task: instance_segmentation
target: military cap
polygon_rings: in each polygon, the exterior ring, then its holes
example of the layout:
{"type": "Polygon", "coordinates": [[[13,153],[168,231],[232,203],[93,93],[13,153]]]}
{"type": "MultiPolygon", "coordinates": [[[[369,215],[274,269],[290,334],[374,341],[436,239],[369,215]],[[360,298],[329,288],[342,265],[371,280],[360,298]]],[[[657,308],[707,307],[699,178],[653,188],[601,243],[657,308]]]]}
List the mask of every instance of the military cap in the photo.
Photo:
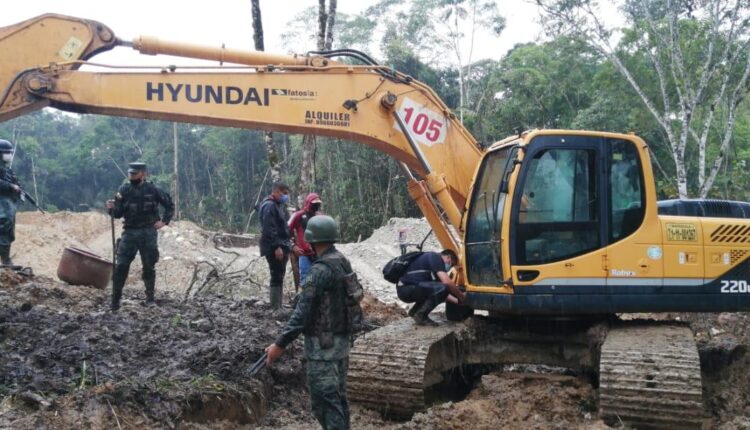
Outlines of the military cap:
{"type": "Polygon", "coordinates": [[[141,162],[131,162],[133,163],[129,163],[128,173],[134,173],[142,171],[146,171],[146,164],[141,162]]]}
{"type": "Polygon", "coordinates": [[[13,151],[13,146],[9,141],[2,139],[0,139],[0,153],[12,153],[13,151]]]}

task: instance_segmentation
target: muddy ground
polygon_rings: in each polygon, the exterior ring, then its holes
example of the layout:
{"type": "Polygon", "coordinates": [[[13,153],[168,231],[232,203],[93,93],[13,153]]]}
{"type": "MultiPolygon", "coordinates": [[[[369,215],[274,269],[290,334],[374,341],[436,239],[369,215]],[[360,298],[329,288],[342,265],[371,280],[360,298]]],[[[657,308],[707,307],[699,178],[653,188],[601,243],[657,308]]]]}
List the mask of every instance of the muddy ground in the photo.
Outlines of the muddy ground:
{"type": "MultiPolygon", "coordinates": [[[[121,313],[106,312],[109,291],[65,284],[53,278],[62,248],[72,244],[106,256],[111,242],[108,219],[99,213],[61,214],[43,218],[34,214],[19,215],[18,241],[13,253],[17,262],[34,266],[36,276],[28,277],[0,270],[0,429],[61,428],[316,428],[306,392],[301,342],[297,341],[279,363],[251,378],[247,370],[281,329],[291,310],[271,311],[266,302],[266,267],[257,259],[257,248],[219,249],[212,242],[213,233],[187,222],[176,223],[160,233],[161,260],[157,268],[159,307],[143,307],[138,264],[133,265],[121,313]]],[[[411,429],[568,428],[593,429],[608,428],[596,414],[596,392],[590,380],[562,374],[510,372],[487,368],[467,381],[466,394],[437,404],[407,421],[389,420],[372,411],[352,405],[353,428],[360,429],[411,429]]],[[[750,318],[743,314],[662,315],[691,323],[701,354],[705,399],[711,428],[750,429],[750,318]]],[[[379,275],[381,265],[398,252],[397,232],[406,226],[410,241],[419,241],[428,230],[423,221],[395,219],[362,242],[340,245],[364,280],[368,293],[364,306],[371,329],[405,316],[390,287],[379,275]]],[[[285,289],[287,301],[295,294],[290,275],[285,289]]]]}
{"type": "MultiPolygon", "coordinates": [[[[251,377],[247,370],[273,340],[292,311],[288,308],[273,312],[264,301],[253,299],[230,300],[217,295],[199,296],[186,300],[162,295],[156,308],[143,306],[141,291],[126,290],[121,312],[107,312],[108,292],[83,286],[71,286],[43,277],[28,278],[5,272],[0,279],[0,428],[114,428],[118,427],[155,428],[178,426],[220,428],[256,425],[276,427],[312,425],[304,383],[301,342],[293,344],[279,363],[251,377]]],[[[370,325],[379,326],[401,316],[401,310],[378,303],[371,297],[366,300],[370,325]]]]}
{"type": "MultiPolygon", "coordinates": [[[[0,428],[28,429],[54,428],[315,428],[305,387],[301,343],[297,341],[278,364],[250,378],[247,370],[276,335],[291,310],[272,312],[264,302],[251,299],[231,300],[218,296],[199,296],[186,301],[178,298],[161,298],[158,307],[142,307],[140,291],[127,291],[122,311],[115,314],[106,311],[108,296],[106,291],[65,285],[47,278],[26,278],[5,274],[0,282],[0,349],[0,428]]],[[[593,388],[585,381],[569,376],[544,377],[528,374],[490,374],[483,376],[466,400],[436,406],[406,422],[389,421],[374,412],[352,406],[354,428],[454,429],[495,427],[499,423],[509,426],[544,428],[570,428],[595,423],[593,388]]],[[[381,325],[401,316],[401,310],[367,299],[371,324],[381,325]]]]}

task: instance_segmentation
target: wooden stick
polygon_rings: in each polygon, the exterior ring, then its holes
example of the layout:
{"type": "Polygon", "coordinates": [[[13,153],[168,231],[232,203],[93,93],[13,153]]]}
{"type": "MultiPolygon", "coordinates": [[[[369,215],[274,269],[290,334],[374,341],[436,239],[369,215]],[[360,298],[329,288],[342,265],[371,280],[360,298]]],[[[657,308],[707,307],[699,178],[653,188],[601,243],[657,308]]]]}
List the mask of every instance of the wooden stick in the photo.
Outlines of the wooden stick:
{"type": "Polygon", "coordinates": [[[108,399],[106,400],[115,418],[117,425],[118,429],[122,430],[122,428],[120,424],[118,416],[112,406],[108,399]]]}

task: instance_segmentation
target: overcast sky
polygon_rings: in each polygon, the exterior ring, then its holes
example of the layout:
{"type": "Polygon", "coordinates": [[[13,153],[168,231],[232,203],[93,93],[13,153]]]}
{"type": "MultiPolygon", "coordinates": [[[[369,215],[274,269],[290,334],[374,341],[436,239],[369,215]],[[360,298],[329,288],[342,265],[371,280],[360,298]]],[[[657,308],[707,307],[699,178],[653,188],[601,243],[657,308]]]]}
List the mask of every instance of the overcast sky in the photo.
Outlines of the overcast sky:
{"type": "MultiPolygon", "coordinates": [[[[253,49],[250,0],[214,0],[206,1],[184,0],[128,0],[124,1],[94,0],[5,0],[0,18],[0,26],[10,25],[41,14],[50,12],[97,20],[110,27],[120,39],[129,40],[139,35],[149,35],[171,40],[219,46],[223,43],[232,48],[253,49]]],[[[476,44],[473,59],[490,58],[498,59],[516,43],[533,41],[538,38],[540,31],[538,24],[536,8],[525,0],[498,0],[498,5],[508,24],[501,36],[493,39],[482,35],[476,44]]],[[[305,8],[318,4],[312,0],[260,0],[265,36],[266,51],[279,53],[304,52],[305,48],[283,47],[280,38],[286,24],[305,8]]],[[[106,53],[95,57],[94,61],[121,64],[172,64],[173,59],[143,57],[128,48],[117,48],[114,52],[106,53]]],[[[349,14],[361,13],[367,6],[374,4],[376,0],[338,0],[338,11],[349,14]]],[[[192,64],[195,60],[179,60],[179,64],[192,64]]]]}

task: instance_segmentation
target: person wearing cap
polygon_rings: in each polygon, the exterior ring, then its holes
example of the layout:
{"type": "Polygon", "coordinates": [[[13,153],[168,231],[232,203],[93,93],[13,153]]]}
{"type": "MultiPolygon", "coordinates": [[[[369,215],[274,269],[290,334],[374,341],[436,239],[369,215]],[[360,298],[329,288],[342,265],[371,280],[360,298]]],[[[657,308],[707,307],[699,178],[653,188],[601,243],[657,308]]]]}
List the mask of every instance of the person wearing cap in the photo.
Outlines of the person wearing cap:
{"type": "Polygon", "coordinates": [[[0,154],[2,157],[2,162],[0,162],[0,263],[4,266],[9,266],[13,265],[10,255],[11,244],[15,239],[15,220],[18,203],[21,193],[21,188],[15,175],[10,167],[14,151],[13,145],[7,140],[0,139],[0,154]]]}
{"type": "Polygon", "coordinates": [[[122,292],[131,264],[136,254],[140,253],[142,265],[142,277],[146,292],[146,305],[155,305],[155,266],[159,258],[158,243],[158,230],[169,224],[174,214],[174,205],[169,194],[146,179],[147,171],[146,164],[139,162],[129,163],[128,176],[129,182],[120,187],[114,199],[106,201],[106,207],[113,218],[124,218],[122,235],[117,247],[115,269],[114,267],[111,309],[116,312],[119,308],[122,292]],[[163,214],[159,215],[159,204],[164,208],[163,214]]]}
{"type": "Polygon", "coordinates": [[[283,354],[287,346],[304,332],[304,352],[306,360],[306,374],[313,414],[323,429],[350,429],[350,416],[346,390],[346,382],[351,334],[353,330],[347,317],[347,294],[344,276],[353,270],[347,258],[336,249],[334,243],[339,241],[338,227],[334,219],[326,215],[315,215],[308,223],[304,235],[306,242],[310,244],[316,257],[302,286],[302,292],[293,313],[282,332],[273,343],[265,349],[267,355],[266,362],[269,366],[283,354]]]}
{"type": "Polygon", "coordinates": [[[304,234],[306,228],[309,220],[316,215],[321,214],[321,210],[322,201],[317,193],[309,193],[305,199],[303,209],[294,213],[291,217],[288,223],[289,228],[293,241],[292,252],[298,257],[299,263],[299,270],[300,284],[304,284],[305,279],[312,264],[312,260],[314,252],[310,244],[305,241],[304,234]]]}
{"type": "Polygon", "coordinates": [[[272,193],[261,202],[258,210],[261,227],[261,236],[259,246],[261,256],[265,257],[269,267],[270,275],[269,296],[270,304],[273,309],[281,309],[283,294],[283,283],[290,250],[290,238],[287,224],[288,214],[284,207],[289,200],[289,187],[285,184],[278,182],[272,186],[272,193]]]}

